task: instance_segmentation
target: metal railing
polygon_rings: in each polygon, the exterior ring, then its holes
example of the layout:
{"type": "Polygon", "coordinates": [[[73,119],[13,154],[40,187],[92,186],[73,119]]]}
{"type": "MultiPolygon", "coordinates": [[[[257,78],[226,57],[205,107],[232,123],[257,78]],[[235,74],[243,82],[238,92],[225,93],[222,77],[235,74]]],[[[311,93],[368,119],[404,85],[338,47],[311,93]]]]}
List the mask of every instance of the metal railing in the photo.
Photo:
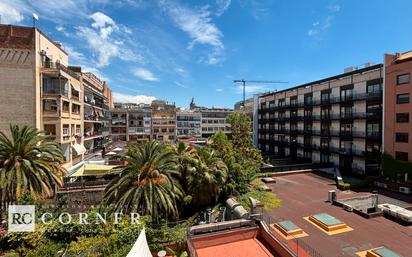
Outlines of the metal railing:
{"type": "MultiPolygon", "coordinates": [[[[284,241],[284,239],[278,235],[271,229],[270,228],[269,233],[289,249],[292,250],[297,257],[301,256],[304,257],[310,256],[315,257],[323,257],[320,253],[309,244],[303,240],[299,238],[293,238],[293,240],[288,241],[284,241]]],[[[262,213],[261,216],[262,221],[268,225],[277,223],[286,220],[285,218],[277,217],[276,218],[272,217],[266,213],[262,213]]]]}

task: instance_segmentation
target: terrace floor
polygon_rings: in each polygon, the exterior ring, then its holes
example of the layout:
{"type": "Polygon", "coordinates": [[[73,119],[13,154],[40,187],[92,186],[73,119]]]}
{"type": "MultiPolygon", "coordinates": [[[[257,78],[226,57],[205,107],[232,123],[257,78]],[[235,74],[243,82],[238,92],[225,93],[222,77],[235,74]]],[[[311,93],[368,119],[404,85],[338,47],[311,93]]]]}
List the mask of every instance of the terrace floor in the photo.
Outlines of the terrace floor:
{"type": "MultiPolygon", "coordinates": [[[[357,196],[370,194],[366,192],[358,192],[348,191],[344,192],[337,190],[334,181],[309,173],[302,173],[276,177],[276,184],[268,184],[282,201],[281,207],[267,212],[268,215],[275,220],[290,220],[306,232],[309,236],[299,239],[313,248],[324,257],[351,256],[356,256],[357,252],[381,246],[384,246],[392,250],[405,257],[412,257],[412,226],[404,226],[383,217],[378,217],[370,219],[366,219],[354,213],[345,211],[340,207],[334,206],[326,202],[328,190],[336,190],[338,198],[349,198],[357,196]],[[353,229],[353,231],[329,236],[302,218],[304,217],[320,213],[327,213],[331,215],[345,223],[353,229]]],[[[408,202],[396,200],[389,197],[380,196],[380,202],[385,201],[395,202],[405,207],[412,206],[408,202]]],[[[277,238],[284,240],[281,236],[277,238]]]]}
{"type": "Polygon", "coordinates": [[[231,243],[223,244],[215,246],[208,247],[197,250],[198,257],[252,257],[250,256],[257,257],[274,257],[258,239],[252,238],[254,239],[249,239],[237,241],[231,243]]]}

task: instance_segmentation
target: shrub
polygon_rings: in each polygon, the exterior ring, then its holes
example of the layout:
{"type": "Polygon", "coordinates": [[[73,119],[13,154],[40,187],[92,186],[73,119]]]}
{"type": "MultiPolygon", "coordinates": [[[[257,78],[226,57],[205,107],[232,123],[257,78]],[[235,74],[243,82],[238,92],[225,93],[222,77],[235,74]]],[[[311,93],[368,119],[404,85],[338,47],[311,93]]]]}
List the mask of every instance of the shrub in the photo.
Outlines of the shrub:
{"type": "Polygon", "coordinates": [[[26,256],[29,257],[40,257],[38,256],[45,257],[51,257],[60,256],[63,254],[65,246],[63,244],[55,243],[51,241],[47,241],[49,242],[43,242],[38,245],[32,250],[28,251],[28,252],[26,256]]]}

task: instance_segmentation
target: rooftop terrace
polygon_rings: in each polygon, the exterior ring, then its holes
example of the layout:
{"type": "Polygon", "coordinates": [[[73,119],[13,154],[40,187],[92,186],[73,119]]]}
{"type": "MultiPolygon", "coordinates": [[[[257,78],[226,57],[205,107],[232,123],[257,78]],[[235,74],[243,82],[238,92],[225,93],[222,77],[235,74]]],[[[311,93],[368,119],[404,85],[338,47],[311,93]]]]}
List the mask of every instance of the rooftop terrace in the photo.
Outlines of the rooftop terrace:
{"type": "MultiPolygon", "coordinates": [[[[364,218],[354,213],[345,211],[340,207],[334,206],[326,202],[327,198],[327,192],[330,190],[336,190],[335,182],[311,173],[301,173],[288,175],[276,178],[277,183],[269,185],[279,198],[283,200],[280,208],[272,210],[266,213],[275,221],[284,220],[290,220],[297,226],[305,231],[309,236],[299,239],[313,248],[324,257],[339,256],[357,256],[357,252],[363,251],[384,246],[400,255],[405,257],[412,256],[412,227],[404,226],[382,216],[369,219],[364,218]],[[326,213],[351,227],[352,231],[331,235],[322,232],[320,229],[303,218],[321,213],[326,213]]],[[[337,190],[337,198],[349,198],[357,196],[368,195],[368,192],[341,191],[337,190]]],[[[412,206],[410,203],[379,195],[380,202],[385,201],[395,202],[405,207],[412,206]]],[[[284,237],[279,236],[278,239],[286,241],[284,237]]],[[[287,243],[291,245],[291,240],[287,243]]]]}

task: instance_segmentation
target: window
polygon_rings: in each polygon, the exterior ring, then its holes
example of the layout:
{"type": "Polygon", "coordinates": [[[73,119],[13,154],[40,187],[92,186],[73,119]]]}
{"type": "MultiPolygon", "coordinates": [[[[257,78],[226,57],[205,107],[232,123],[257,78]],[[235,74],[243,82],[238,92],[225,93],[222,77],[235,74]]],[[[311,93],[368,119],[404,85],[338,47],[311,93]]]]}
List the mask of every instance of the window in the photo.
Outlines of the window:
{"type": "Polygon", "coordinates": [[[329,139],[327,138],[321,138],[321,147],[322,149],[326,149],[329,148],[329,139]]]}
{"type": "Polygon", "coordinates": [[[45,131],[47,135],[54,135],[52,136],[56,135],[56,125],[54,124],[44,124],[44,131],[45,131]]]}
{"type": "Polygon", "coordinates": [[[324,119],[329,119],[330,117],[330,108],[324,109],[322,107],[321,112],[321,118],[324,119]]]}
{"type": "Polygon", "coordinates": [[[408,73],[406,74],[398,75],[397,78],[397,85],[408,84],[410,81],[410,74],[408,73]]]}
{"type": "Polygon", "coordinates": [[[63,125],[62,133],[64,137],[69,136],[69,125],[63,125]]]}
{"type": "Polygon", "coordinates": [[[290,100],[290,105],[292,106],[296,106],[298,104],[298,100],[297,97],[291,97],[290,100]]]}
{"type": "Polygon", "coordinates": [[[74,104],[72,104],[72,113],[75,114],[80,114],[80,105],[74,104]]]}
{"type": "Polygon", "coordinates": [[[326,103],[329,102],[330,96],[330,92],[322,92],[321,95],[321,99],[322,103],[326,103]]]}
{"type": "Polygon", "coordinates": [[[366,145],[366,149],[368,153],[376,153],[380,152],[380,148],[379,144],[375,143],[369,143],[366,145]]]}
{"type": "Polygon", "coordinates": [[[408,123],[409,121],[409,113],[397,113],[396,116],[396,122],[399,123],[408,123]]]}
{"type": "Polygon", "coordinates": [[[353,95],[353,89],[343,89],[345,90],[341,90],[341,99],[342,101],[347,100],[351,100],[353,95]]]}
{"type": "Polygon", "coordinates": [[[408,152],[395,152],[395,159],[401,161],[408,161],[409,157],[408,156],[408,152]]]}
{"type": "Polygon", "coordinates": [[[367,93],[378,93],[382,92],[382,84],[374,84],[372,85],[368,85],[367,88],[367,93]]]}
{"type": "Polygon", "coordinates": [[[62,106],[62,111],[65,112],[69,112],[69,109],[70,103],[66,101],[63,101],[62,106]]]}
{"type": "Polygon", "coordinates": [[[57,102],[56,100],[48,99],[44,99],[43,102],[43,111],[48,112],[57,112],[58,108],[57,106],[57,102]]]}
{"type": "Polygon", "coordinates": [[[312,94],[309,94],[304,96],[304,101],[305,105],[309,105],[313,103],[313,98],[312,94]]]}
{"type": "Polygon", "coordinates": [[[408,133],[396,133],[396,142],[399,142],[408,143],[408,133]]]}
{"type": "Polygon", "coordinates": [[[409,103],[409,94],[398,94],[397,97],[397,104],[400,104],[409,103]]]}
{"type": "Polygon", "coordinates": [[[378,123],[374,123],[376,124],[368,124],[367,127],[367,136],[379,136],[380,134],[380,124],[378,123]]]}

